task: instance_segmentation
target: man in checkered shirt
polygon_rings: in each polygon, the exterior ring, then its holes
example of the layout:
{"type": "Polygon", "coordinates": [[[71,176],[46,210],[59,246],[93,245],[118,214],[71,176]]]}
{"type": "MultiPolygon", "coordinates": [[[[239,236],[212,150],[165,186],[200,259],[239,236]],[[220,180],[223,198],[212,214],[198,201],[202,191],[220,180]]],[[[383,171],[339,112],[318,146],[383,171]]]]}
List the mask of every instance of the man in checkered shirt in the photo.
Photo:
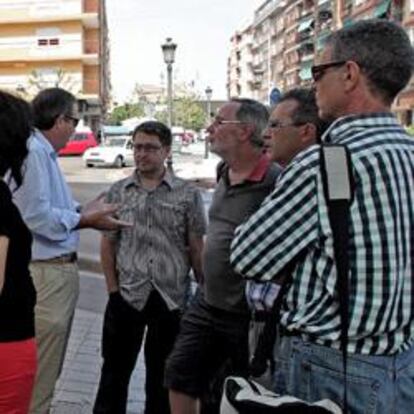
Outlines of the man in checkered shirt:
{"type": "MultiPolygon", "coordinates": [[[[349,237],[349,329],[347,381],[349,412],[410,413],[414,404],[414,325],[413,286],[414,266],[414,141],[399,124],[390,109],[395,97],[409,83],[414,67],[414,53],[407,34],[396,24],[383,20],[364,20],[333,33],[327,42],[319,61],[312,69],[320,117],[334,121],[322,138],[325,142],[346,145],[351,155],[352,170],[355,181],[355,196],[350,210],[349,237]]],[[[328,398],[340,403],[343,392],[342,358],[339,350],[341,331],[332,235],[322,184],[318,149],[310,148],[299,155],[283,172],[273,192],[264,202],[259,210],[237,229],[232,245],[231,261],[236,270],[248,279],[277,280],[287,267],[293,267],[292,282],[285,299],[281,313],[282,338],[276,349],[275,390],[280,393],[293,395],[311,401],[328,398]]]]}
{"type": "MultiPolygon", "coordinates": [[[[301,152],[320,141],[321,136],[329,124],[321,119],[318,115],[318,109],[314,90],[306,88],[295,88],[284,93],[273,109],[269,119],[268,125],[263,135],[265,149],[269,158],[284,168],[301,152]]],[[[246,285],[246,297],[251,309],[259,314],[263,312],[267,313],[271,311],[280,292],[281,284],[272,282],[259,282],[249,281],[246,285]]]]}

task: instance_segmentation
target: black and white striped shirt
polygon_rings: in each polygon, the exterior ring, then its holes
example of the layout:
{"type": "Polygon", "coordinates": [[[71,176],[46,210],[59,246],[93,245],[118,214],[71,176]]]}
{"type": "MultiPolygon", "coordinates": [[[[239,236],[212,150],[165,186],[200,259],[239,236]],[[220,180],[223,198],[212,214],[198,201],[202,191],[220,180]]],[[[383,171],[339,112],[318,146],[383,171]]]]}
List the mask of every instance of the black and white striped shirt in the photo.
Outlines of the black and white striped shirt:
{"type": "Polygon", "coordinates": [[[169,309],[183,308],[187,298],[191,260],[189,250],[189,234],[202,238],[206,231],[206,219],[203,201],[199,190],[193,185],[167,172],[159,186],[152,190],[147,190],[142,186],[138,175],[134,172],[131,176],[117,182],[112,185],[107,194],[107,202],[118,203],[120,207],[117,214],[120,219],[133,224],[132,227],[123,228],[115,231],[105,232],[106,236],[116,242],[116,267],[120,291],[126,301],[138,310],[143,309],[152,290],[156,289],[164,299],[169,309]]]}
{"type": "MultiPolygon", "coordinates": [[[[414,139],[409,137],[391,114],[378,113],[365,116],[350,116],[339,119],[332,124],[323,138],[326,142],[346,144],[350,151],[355,182],[355,197],[351,207],[349,231],[349,352],[367,354],[393,354],[407,349],[413,341],[414,262],[414,139]]],[[[237,271],[246,277],[267,280],[273,279],[290,264],[294,263],[292,283],[285,300],[280,322],[289,330],[300,332],[304,339],[339,349],[340,329],[339,304],[335,289],[337,276],[334,264],[333,242],[322,185],[319,163],[319,149],[315,146],[298,155],[283,173],[274,190],[254,215],[238,228],[232,246],[231,260],[237,271]]]]}

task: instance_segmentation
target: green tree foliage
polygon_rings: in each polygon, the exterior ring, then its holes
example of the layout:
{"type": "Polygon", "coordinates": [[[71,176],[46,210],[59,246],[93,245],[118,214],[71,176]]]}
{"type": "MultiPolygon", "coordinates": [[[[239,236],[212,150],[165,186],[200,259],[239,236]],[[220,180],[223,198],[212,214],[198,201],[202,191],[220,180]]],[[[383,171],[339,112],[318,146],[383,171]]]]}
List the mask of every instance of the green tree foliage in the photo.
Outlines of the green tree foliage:
{"type": "Polygon", "coordinates": [[[133,104],[126,103],[126,104],[115,107],[111,113],[108,118],[108,123],[115,125],[120,125],[122,120],[128,119],[133,117],[137,117],[139,118],[144,116],[145,112],[142,104],[138,103],[131,103],[133,104]]]}
{"type": "Polygon", "coordinates": [[[157,111],[155,114],[155,116],[156,120],[165,124],[168,125],[168,114],[167,110],[162,110],[164,111],[157,111]]]}
{"type": "Polygon", "coordinates": [[[205,120],[206,114],[201,105],[193,100],[190,96],[178,99],[175,103],[175,108],[174,112],[175,116],[175,125],[182,125],[185,129],[200,130],[205,124],[205,120]]]}
{"type": "Polygon", "coordinates": [[[414,136],[414,125],[410,125],[406,127],[406,130],[410,135],[414,136]]]}
{"type": "MultiPolygon", "coordinates": [[[[206,114],[202,106],[191,97],[181,97],[174,100],[173,107],[173,124],[177,126],[181,126],[187,129],[195,130],[197,131],[204,127],[206,122],[206,114]]],[[[165,111],[157,112],[155,116],[157,120],[161,122],[168,123],[168,114],[166,109],[165,111]]]]}

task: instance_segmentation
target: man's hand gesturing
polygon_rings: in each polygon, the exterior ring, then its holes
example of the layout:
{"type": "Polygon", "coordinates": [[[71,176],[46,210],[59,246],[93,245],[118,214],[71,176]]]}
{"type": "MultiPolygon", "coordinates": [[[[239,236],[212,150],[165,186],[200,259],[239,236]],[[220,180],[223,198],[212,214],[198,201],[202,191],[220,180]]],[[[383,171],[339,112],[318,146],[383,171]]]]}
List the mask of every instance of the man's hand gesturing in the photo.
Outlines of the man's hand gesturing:
{"type": "Polygon", "coordinates": [[[79,223],[77,227],[78,229],[85,228],[92,228],[98,230],[115,230],[124,227],[129,227],[133,224],[117,219],[114,214],[120,206],[117,204],[104,203],[105,193],[101,193],[97,198],[87,203],[83,206],[79,223]]]}

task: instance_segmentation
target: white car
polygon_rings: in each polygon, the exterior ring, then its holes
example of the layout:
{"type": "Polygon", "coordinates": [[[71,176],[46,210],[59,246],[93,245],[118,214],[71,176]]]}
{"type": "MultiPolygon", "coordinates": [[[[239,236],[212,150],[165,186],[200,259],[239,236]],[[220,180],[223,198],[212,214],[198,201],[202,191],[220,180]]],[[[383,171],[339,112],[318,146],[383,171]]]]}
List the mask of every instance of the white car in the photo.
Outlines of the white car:
{"type": "Polygon", "coordinates": [[[112,137],[105,140],[105,142],[96,147],[86,150],[83,156],[83,158],[86,167],[101,166],[112,166],[117,168],[121,168],[125,166],[134,166],[133,148],[132,141],[130,136],[121,136],[119,137],[112,137]]]}

